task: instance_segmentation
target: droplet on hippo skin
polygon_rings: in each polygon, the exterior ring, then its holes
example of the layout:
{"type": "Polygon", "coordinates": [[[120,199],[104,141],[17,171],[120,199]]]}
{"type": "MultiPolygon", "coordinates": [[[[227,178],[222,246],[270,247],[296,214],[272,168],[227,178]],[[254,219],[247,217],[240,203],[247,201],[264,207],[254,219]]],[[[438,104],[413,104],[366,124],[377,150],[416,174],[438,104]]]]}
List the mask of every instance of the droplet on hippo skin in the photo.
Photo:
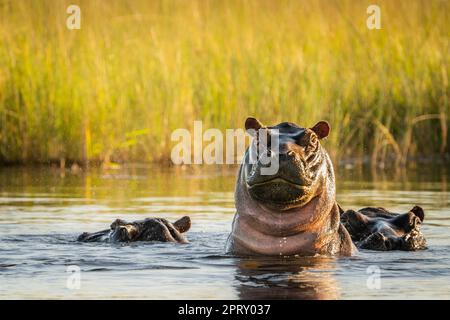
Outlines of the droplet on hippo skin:
{"type": "MultiPolygon", "coordinates": [[[[282,239],[279,239],[279,247],[282,248],[283,246],[282,239]]],[[[280,257],[284,255],[283,254],[280,250],[279,255],[280,257]]]]}

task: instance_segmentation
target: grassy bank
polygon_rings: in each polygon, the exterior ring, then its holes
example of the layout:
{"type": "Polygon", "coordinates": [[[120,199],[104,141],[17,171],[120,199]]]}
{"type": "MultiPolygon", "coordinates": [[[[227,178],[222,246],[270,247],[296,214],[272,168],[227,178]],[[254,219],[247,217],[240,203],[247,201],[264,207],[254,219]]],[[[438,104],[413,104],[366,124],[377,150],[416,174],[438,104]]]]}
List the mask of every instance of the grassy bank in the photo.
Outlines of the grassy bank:
{"type": "Polygon", "coordinates": [[[400,163],[410,156],[449,153],[449,72],[450,1],[377,1],[381,8],[382,30],[367,30],[366,25],[366,7],[374,1],[141,1],[0,0],[0,162],[43,162],[56,159],[89,160],[153,161],[169,158],[171,148],[170,133],[177,128],[191,128],[194,120],[203,120],[205,128],[241,128],[247,115],[253,115],[268,123],[287,120],[310,126],[320,119],[330,120],[333,130],[326,144],[335,158],[367,155],[375,162],[391,156],[400,163]],[[66,29],[66,8],[74,2],[81,7],[81,30],[66,29]]]}

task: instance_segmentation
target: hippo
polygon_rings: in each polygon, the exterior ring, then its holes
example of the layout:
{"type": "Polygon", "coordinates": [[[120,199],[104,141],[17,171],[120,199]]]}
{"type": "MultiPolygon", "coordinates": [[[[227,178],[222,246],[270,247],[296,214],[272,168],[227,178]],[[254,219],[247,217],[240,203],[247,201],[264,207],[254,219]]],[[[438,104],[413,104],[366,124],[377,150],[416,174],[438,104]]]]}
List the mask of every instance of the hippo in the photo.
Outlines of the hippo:
{"type": "Polygon", "coordinates": [[[355,241],[358,248],[376,250],[381,251],[396,250],[412,251],[426,249],[426,241],[420,230],[425,215],[423,209],[418,206],[414,206],[409,212],[402,214],[394,213],[380,207],[370,207],[359,209],[358,211],[350,210],[345,211],[341,209],[341,222],[349,232],[353,241],[355,241]]]}
{"type": "Polygon", "coordinates": [[[330,131],[330,125],[324,120],[309,128],[304,128],[290,122],[283,122],[275,126],[266,127],[257,119],[250,117],[245,121],[245,128],[254,138],[246,152],[238,173],[235,194],[236,212],[226,246],[226,252],[241,255],[276,255],[280,256],[297,255],[333,254],[350,255],[357,250],[348,232],[340,221],[340,211],[336,201],[335,178],[332,164],[329,155],[321,145],[319,140],[326,138],[330,131]],[[260,146],[259,133],[263,130],[267,135],[278,134],[278,151],[271,150],[271,156],[278,156],[279,168],[275,174],[262,174],[262,169],[265,165],[258,158],[254,161],[250,161],[250,153],[260,146]]]}
{"type": "Polygon", "coordinates": [[[249,117],[245,123],[245,129],[254,138],[246,152],[238,173],[235,191],[235,201],[236,211],[232,225],[232,230],[227,240],[226,252],[237,255],[264,255],[273,256],[306,255],[338,255],[349,256],[357,252],[357,246],[364,249],[383,250],[416,250],[425,248],[425,241],[419,229],[424,216],[422,208],[417,207],[402,216],[380,208],[365,208],[358,211],[344,211],[337,203],[334,171],[330,157],[319,141],[330,134],[330,124],[325,121],[320,121],[312,127],[304,128],[290,122],[283,122],[273,126],[264,126],[257,118],[249,117]],[[263,174],[262,170],[268,165],[260,160],[259,146],[265,143],[270,157],[277,157],[279,163],[278,170],[271,174],[263,174]],[[278,139],[277,151],[270,147],[269,138],[260,139],[261,133],[269,136],[276,135],[278,139]]]}
{"type": "Polygon", "coordinates": [[[146,241],[174,242],[181,243],[188,243],[188,241],[183,234],[189,230],[191,226],[191,220],[187,215],[172,224],[168,220],[161,218],[145,218],[147,219],[131,222],[127,222],[118,218],[111,224],[110,229],[108,229],[92,233],[85,232],[78,237],[77,240],[83,242],[123,242],[146,241]]]}

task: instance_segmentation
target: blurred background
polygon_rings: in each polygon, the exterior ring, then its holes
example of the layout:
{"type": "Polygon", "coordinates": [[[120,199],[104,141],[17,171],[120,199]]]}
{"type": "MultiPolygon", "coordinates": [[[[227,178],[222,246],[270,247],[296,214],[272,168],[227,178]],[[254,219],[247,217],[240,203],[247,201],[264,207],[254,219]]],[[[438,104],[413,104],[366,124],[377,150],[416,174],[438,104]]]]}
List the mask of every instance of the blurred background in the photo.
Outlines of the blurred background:
{"type": "Polygon", "coordinates": [[[367,8],[373,1],[251,1],[207,1],[41,0],[0,0],[0,164],[52,163],[169,162],[171,148],[170,133],[177,128],[192,128],[194,120],[202,120],[204,128],[242,128],[246,117],[252,114],[268,125],[287,120],[309,127],[323,118],[331,123],[332,133],[325,143],[334,160],[388,164],[409,164],[421,159],[449,159],[449,69],[450,1],[375,1],[381,9],[381,31],[366,28],[367,8]],[[81,30],[69,30],[66,26],[67,8],[72,3],[81,8],[81,30]]]}

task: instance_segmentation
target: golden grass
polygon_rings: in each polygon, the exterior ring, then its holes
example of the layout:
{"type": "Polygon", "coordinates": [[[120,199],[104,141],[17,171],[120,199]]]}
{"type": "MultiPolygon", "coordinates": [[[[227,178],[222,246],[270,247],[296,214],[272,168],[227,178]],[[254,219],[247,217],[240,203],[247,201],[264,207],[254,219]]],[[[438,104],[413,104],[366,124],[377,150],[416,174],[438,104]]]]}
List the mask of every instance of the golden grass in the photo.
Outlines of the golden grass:
{"type": "Polygon", "coordinates": [[[332,133],[326,144],[334,157],[370,155],[374,162],[392,153],[398,161],[405,161],[407,155],[425,155],[448,152],[449,138],[447,131],[449,116],[448,84],[450,3],[446,1],[377,1],[381,8],[382,30],[367,30],[366,25],[366,8],[373,1],[228,1],[188,0],[184,1],[54,0],[0,0],[0,161],[9,162],[48,161],[53,159],[147,161],[167,159],[171,150],[170,133],[177,128],[190,128],[195,120],[204,120],[204,127],[241,128],[247,115],[253,115],[270,124],[285,120],[309,127],[322,118],[332,123],[332,133]],[[82,9],[81,30],[67,30],[65,22],[67,5],[77,3],[82,9]]]}

